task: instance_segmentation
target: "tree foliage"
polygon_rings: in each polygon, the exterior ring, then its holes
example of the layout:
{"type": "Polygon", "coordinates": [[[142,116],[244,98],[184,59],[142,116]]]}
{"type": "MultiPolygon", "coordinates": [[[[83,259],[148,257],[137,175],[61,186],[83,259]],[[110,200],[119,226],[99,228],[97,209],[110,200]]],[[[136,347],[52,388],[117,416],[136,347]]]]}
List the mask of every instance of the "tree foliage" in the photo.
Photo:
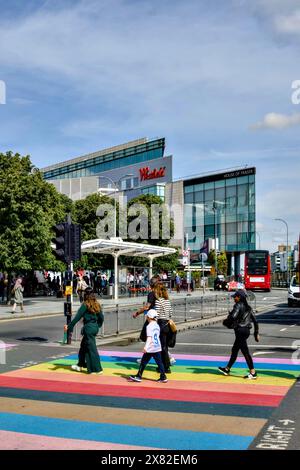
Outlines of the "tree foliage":
{"type": "Polygon", "coordinates": [[[71,203],[63,196],[58,193],[53,185],[46,182],[39,171],[32,171],[33,167],[29,156],[22,156],[17,153],[0,153],[0,266],[2,270],[25,270],[50,268],[54,269],[58,267],[58,263],[52,254],[51,245],[51,238],[53,237],[52,226],[65,219],[66,209],[71,203]]]}

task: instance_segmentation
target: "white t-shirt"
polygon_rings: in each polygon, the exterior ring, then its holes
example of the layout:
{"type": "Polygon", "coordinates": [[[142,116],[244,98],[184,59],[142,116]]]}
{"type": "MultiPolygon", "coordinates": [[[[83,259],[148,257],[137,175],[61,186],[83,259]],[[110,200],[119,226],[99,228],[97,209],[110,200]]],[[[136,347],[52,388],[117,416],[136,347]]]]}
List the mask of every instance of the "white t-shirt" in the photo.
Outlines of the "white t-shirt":
{"type": "Polygon", "coordinates": [[[146,330],[147,334],[147,340],[145,346],[145,350],[149,353],[154,353],[159,352],[163,349],[161,348],[160,335],[160,328],[156,321],[151,321],[147,326],[146,330]]]}

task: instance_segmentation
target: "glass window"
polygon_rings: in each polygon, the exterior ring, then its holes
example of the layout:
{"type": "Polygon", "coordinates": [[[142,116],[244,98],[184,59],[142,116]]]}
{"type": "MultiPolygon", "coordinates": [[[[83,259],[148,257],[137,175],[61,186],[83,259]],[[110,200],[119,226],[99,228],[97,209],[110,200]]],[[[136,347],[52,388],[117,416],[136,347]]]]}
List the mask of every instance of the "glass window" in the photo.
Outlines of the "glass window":
{"type": "Polygon", "coordinates": [[[231,223],[227,223],[226,226],[226,235],[236,234],[237,230],[237,224],[232,222],[231,223]]]}
{"type": "Polygon", "coordinates": [[[225,186],[225,180],[221,180],[219,181],[215,181],[215,186],[216,190],[218,188],[224,188],[225,186]]]}
{"type": "Polygon", "coordinates": [[[204,189],[207,190],[214,189],[214,182],[208,182],[204,184],[204,189]]]}
{"type": "Polygon", "coordinates": [[[210,190],[205,190],[205,202],[213,201],[214,199],[214,190],[212,189],[208,189],[210,190]]]}
{"type": "Polygon", "coordinates": [[[139,185],[139,178],[138,177],[134,177],[134,184],[133,182],[134,187],[138,187],[139,185]]]}
{"type": "Polygon", "coordinates": [[[249,183],[251,183],[255,182],[255,175],[253,174],[254,175],[249,175],[249,183]]]}
{"type": "Polygon", "coordinates": [[[205,225],[204,230],[204,237],[205,239],[210,238],[214,238],[214,225],[205,225]]]}
{"type": "Polygon", "coordinates": [[[248,175],[246,176],[238,177],[237,179],[237,183],[238,185],[243,184],[247,184],[248,182],[248,175]]]}
{"type": "Polygon", "coordinates": [[[192,185],[188,185],[190,186],[185,186],[184,188],[184,192],[187,193],[193,193],[194,191],[194,186],[192,185]]]}
{"type": "Polygon", "coordinates": [[[229,213],[233,211],[235,212],[236,206],[236,196],[231,196],[233,197],[227,197],[225,201],[226,207],[226,213],[229,213]]]}
{"type": "Polygon", "coordinates": [[[226,197],[229,197],[236,196],[236,186],[228,186],[230,187],[226,187],[226,197]]]}
{"type": "Polygon", "coordinates": [[[202,203],[204,200],[204,196],[203,191],[197,191],[193,194],[195,194],[195,203],[202,203]]]}
{"type": "Polygon", "coordinates": [[[237,229],[238,233],[247,232],[248,232],[248,222],[238,222],[237,225],[237,229]]]}
{"type": "Polygon", "coordinates": [[[226,235],[226,245],[228,245],[228,250],[231,250],[236,248],[236,244],[237,240],[236,234],[231,234],[233,235],[226,235]],[[233,244],[235,247],[232,246],[233,244]],[[231,248],[230,246],[231,245],[231,248]]]}
{"type": "Polygon", "coordinates": [[[202,184],[197,184],[195,186],[194,184],[194,189],[195,193],[197,191],[203,191],[204,187],[204,185],[202,184]]]}
{"type": "Polygon", "coordinates": [[[194,198],[194,194],[192,193],[187,193],[189,194],[185,194],[185,203],[193,203],[194,198]]]}
{"type": "Polygon", "coordinates": [[[229,186],[236,186],[236,178],[230,178],[226,180],[226,187],[229,186]]]}
{"type": "Polygon", "coordinates": [[[215,190],[215,200],[220,201],[225,201],[225,187],[223,188],[219,188],[215,190]]]}

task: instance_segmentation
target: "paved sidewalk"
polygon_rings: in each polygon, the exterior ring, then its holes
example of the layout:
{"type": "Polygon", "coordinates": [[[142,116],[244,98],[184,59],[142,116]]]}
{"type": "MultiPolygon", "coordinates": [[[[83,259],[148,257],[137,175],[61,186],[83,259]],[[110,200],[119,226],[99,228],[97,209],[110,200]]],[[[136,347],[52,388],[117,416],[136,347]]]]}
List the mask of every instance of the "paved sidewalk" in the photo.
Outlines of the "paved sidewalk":
{"type": "MultiPolygon", "coordinates": [[[[33,317],[49,315],[54,315],[63,314],[64,310],[64,305],[65,299],[59,299],[52,297],[38,297],[34,298],[24,298],[24,307],[25,313],[20,313],[19,307],[17,307],[16,313],[12,314],[12,308],[10,305],[0,304],[0,320],[8,319],[33,317]]],[[[132,306],[133,312],[136,306],[140,306],[146,303],[147,297],[146,295],[144,296],[140,296],[128,298],[120,298],[117,302],[113,299],[106,299],[98,298],[105,311],[115,309],[117,304],[120,307],[132,306]]],[[[172,292],[170,296],[171,300],[190,298],[199,298],[203,297],[203,293],[202,290],[197,290],[189,296],[184,292],[177,294],[176,292],[172,292]]],[[[77,296],[74,297],[73,312],[75,313],[80,305],[77,296]]],[[[207,290],[204,295],[206,297],[213,296],[221,293],[217,293],[213,291],[207,290]]]]}

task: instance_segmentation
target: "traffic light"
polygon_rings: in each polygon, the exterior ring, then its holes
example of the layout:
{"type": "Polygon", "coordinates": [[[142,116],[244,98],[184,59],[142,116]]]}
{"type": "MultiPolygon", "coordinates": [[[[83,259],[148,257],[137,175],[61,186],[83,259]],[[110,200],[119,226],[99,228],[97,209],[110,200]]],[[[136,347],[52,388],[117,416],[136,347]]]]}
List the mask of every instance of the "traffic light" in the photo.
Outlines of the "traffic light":
{"type": "Polygon", "coordinates": [[[55,255],[56,259],[66,263],[69,262],[70,253],[70,225],[67,223],[59,223],[53,227],[54,231],[55,231],[56,237],[51,240],[55,244],[55,248],[52,253],[55,255]]]}
{"type": "Polygon", "coordinates": [[[61,261],[68,264],[72,261],[81,260],[81,226],[78,224],[65,222],[55,225],[53,228],[57,236],[51,240],[55,245],[53,252],[56,258],[61,261]]]}
{"type": "Polygon", "coordinates": [[[70,258],[72,261],[76,261],[81,259],[81,225],[72,223],[70,226],[70,258]]]}

